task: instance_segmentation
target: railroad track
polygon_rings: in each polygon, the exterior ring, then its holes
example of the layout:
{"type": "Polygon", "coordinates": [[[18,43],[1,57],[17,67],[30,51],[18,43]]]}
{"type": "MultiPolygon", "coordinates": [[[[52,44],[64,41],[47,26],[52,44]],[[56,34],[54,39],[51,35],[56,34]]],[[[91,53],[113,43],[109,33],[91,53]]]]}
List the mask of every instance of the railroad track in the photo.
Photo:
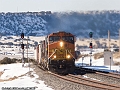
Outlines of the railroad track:
{"type": "Polygon", "coordinates": [[[49,73],[51,74],[62,79],[72,82],[79,84],[88,86],[93,87],[100,89],[113,90],[119,90],[120,88],[120,86],[109,84],[101,82],[88,79],[87,78],[79,77],[76,75],[68,74],[70,75],[63,76],[50,72],[49,73]]]}
{"type": "Polygon", "coordinates": [[[120,79],[120,74],[110,73],[106,73],[96,72],[96,74],[97,74],[110,77],[120,79]]]}
{"type": "Polygon", "coordinates": [[[45,67],[43,67],[38,64],[36,63],[38,62],[33,62],[33,64],[37,66],[39,68],[44,71],[45,71],[47,70],[43,68],[45,67]]]}
{"type": "Polygon", "coordinates": [[[106,76],[118,79],[120,79],[120,74],[111,72],[100,72],[95,70],[87,69],[78,68],[79,73],[77,74],[79,75],[80,72],[84,72],[84,74],[83,75],[87,73],[94,73],[100,75],[106,76]]]}
{"type": "Polygon", "coordinates": [[[111,73],[109,74],[115,75],[120,77],[120,73],[109,72],[111,73]]]}
{"type": "Polygon", "coordinates": [[[80,76],[70,74],[68,75],[69,79],[71,77],[74,79],[76,79],[80,81],[85,82],[91,85],[90,86],[94,85],[92,86],[94,87],[95,86],[97,89],[98,85],[101,89],[104,88],[105,90],[105,88],[108,89],[112,90],[114,87],[114,90],[119,89],[120,89],[120,86],[115,85],[102,82],[98,81],[85,78],[84,78],[80,76]],[[96,87],[96,86],[97,86],[97,87],[96,87]],[[101,88],[101,87],[102,87],[102,88],[101,88]]]}
{"type": "MultiPolygon", "coordinates": [[[[93,80],[82,77],[79,75],[74,75],[70,74],[65,76],[63,76],[53,73],[49,71],[47,72],[50,73],[50,74],[62,79],[68,81],[82,85],[93,87],[98,89],[102,89],[105,90],[103,89],[110,90],[120,90],[120,86],[116,85],[110,84],[103,82],[93,80]]],[[[38,65],[37,66],[44,71],[47,71],[45,70],[38,65]]],[[[103,73],[101,73],[97,72],[98,75],[98,73],[103,75],[103,73]]],[[[118,75],[110,74],[111,75],[117,76],[118,75]]]]}

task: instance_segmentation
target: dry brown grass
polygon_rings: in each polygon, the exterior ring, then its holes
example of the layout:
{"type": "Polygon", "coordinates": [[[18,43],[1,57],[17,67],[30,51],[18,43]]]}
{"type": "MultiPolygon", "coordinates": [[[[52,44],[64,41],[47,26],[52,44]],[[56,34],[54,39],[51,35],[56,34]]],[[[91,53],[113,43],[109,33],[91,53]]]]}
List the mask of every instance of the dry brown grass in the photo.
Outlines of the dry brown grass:
{"type": "Polygon", "coordinates": [[[117,59],[118,58],[120,58],[120,53],[119,52],[115,52],[113,55],[113,57],[117,59]]]}
{"type": "MultiPolygon", "coordinates": [[[[94,59],[97,59],[105,57],[104,56],[104,52],[100,52],[102,53],[98,53],[94,54],[94,59]]],[[[113,52],[113,58],[116,59],[120,58],[120,53],[119,52],[115,52],[114,54],[113,52]]]]}
{"type": "Polygon", "coordinates": [[[0,78],[3,73],[2,70],[0,73],[0,78]]]}
{"type": "MultiPolygon", "coordinates": [[[[11,78],[7,79],[3,80],[5,79],[0,79],[0,82],[9,81],[11,81],[19,78],[20,77],[25,76],[30,73],[32,72],[28,72],[24,74],[19,76],[15,76],[11,78]]],[[[2,74],[3,74],[3,73],[2,72],[2,74]]]]}
{"type": "Polygon", "coordinates": [[[114,65],[120,65],[120,62],[115,62],[114,65]]]}
{"type": "Polygon", "coordinates": [[[95,60],[96,59],[97,59],[105,57],[104,56],[104,52],[100,52],[102,53],[97,53],[93,55],[95,60]]]}

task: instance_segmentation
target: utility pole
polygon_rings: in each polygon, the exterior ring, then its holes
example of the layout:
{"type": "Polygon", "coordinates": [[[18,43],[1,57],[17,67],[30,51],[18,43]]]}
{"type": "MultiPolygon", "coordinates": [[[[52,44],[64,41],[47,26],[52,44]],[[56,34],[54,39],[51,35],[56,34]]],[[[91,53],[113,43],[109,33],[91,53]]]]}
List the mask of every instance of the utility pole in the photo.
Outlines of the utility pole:
{"type": "Polygon", "coordinates": [[[28,36],[27,38],[27,58],[29,64],[28,55],[28,36]]]}
{"type": "Polygon", "coordinates": [[[119,54],[120,52],[120,28],[119,30],[119,54]]]}
{"type": "Polygon", "coordinates": [[[108,29],[108,50],[110,50],[110,31],[108,29]]]}
{"type": "Polygon", "coordinates": [[[29,47],[28,43],[29,35],[27,38],[27,57],[29,69],[29,73],[30,71],[30,62],[28,56],[28,47],[29,47]]]}

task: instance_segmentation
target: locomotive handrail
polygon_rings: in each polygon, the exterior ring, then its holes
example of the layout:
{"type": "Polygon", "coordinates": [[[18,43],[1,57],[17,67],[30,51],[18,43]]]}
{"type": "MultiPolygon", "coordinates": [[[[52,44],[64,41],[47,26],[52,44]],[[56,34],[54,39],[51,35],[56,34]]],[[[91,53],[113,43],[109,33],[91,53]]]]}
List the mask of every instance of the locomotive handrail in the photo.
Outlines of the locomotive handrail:
{"type": "Polygon", "coordinates": [[[57,50],[56,48],[55,50],[52,54],[48,59],[50,59],[57,50]]]}

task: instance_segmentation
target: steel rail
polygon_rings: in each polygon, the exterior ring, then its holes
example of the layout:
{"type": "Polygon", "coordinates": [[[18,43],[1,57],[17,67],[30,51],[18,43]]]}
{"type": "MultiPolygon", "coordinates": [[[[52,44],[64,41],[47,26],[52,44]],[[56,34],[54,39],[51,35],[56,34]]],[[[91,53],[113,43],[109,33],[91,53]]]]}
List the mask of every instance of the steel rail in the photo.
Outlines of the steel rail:
{"type": "MultiPolygon", "coordinates": [[[[107,84],[107,87],[105,83],[105,85],[103,84],[99,84],[99,85],[94,83],[94,84],[89,82],[92,82],[87,80],[87,83],[84,79],[84,82],[78,79],[78,77],[73,77],[76,75],[70,75],[70,74],[66,76],[62,76],[51,72],[48,72],[51,74],[62,79],[72,82],[79,84],[85,85],[88,86],[97,88],[101,89],[112,90],[119,90],[120,88],[120,87],[114,86],[107,84]],[[66,77],[69,76],[71,77],[66,77]]],[[[96,82],[97,82],[97,81],[96,80],[96,82]]]]}
{"type": "MultiPolygon", "coordinates": [[[[85,78],[79,76],[79,77],[75,75],[70,74],[67,76],[73,77],[77,79],[83,80],[86,81],[93,83],[102,85],[106,86],[115,87],[113,88],[119,88],[120,90],[120,86],[112,84],[110,84],[103,82],[93,80],[85,78]]],[[[116,90],[117,89],[115,89],[115,90],[116,90]]]]}
{"type": "Polygon", "coordinates": [[[115,78],[120,79],[120,75],[119,77],[118,74],[110,73],[106,73],[108,74],[104,73],[96,72],[96,74],[107,76],[115,78]]]}

